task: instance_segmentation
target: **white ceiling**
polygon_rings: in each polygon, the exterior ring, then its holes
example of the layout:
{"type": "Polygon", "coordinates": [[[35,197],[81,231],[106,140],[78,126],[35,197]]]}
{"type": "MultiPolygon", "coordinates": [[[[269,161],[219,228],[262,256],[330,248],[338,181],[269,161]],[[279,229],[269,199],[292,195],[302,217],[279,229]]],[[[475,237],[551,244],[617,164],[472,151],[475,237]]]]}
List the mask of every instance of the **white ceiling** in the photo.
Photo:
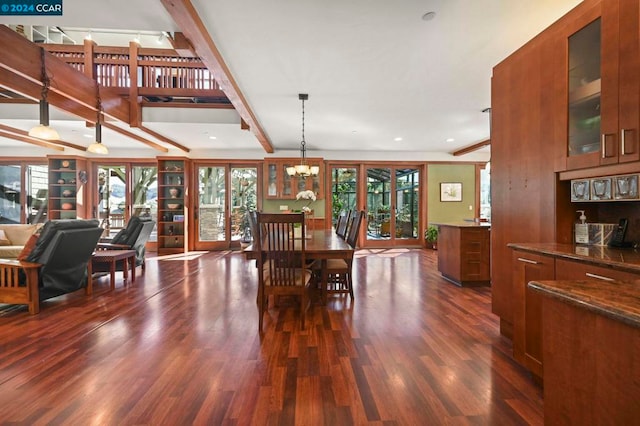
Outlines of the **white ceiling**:
{"type": "MultiPolygon", "coordinates": [[[[476,160],[489,158],[488,150],[453,158],[451,152],[489,138],[489,116],[481,110],[490,106],[490,82],[492,67],[580,2],[576,0],[348,0],[337,2],[322,0],[191,0],[196,8],[240,88],[276,151],[275,155],[296,155],[301,139],[301,105],[297,93],[309,93],[309,99],[305,104],[305,134],[309,156],[322,156],[333,159],[365,159],[476,160]],[[421,17],[429,11],[437,12],[434,20],[426,21],[421,17]]],[[[146,126],[193,149],[192,157],[235,156],[241,158],[261,158],[266,154],[250,132],[240,130],[237,114],[210,112],[210,116],[192,110],[187,114],[148,108],[143,113],[146,126]]],[[[149,41],[162,31],[180,31],[158,0],[104,0],[97,2],[82,0],[65,0],[63,17],[0,17],[0,23],[20,23],[96,29],[149,33],[149,41]]],[[[58,122],[65,117],[53,112],[53,125],[60,128],[63,139],[86,146],[91,142],[82,136],[87,130],[82,121],[58,122]]],[[[107,130],[102,138],[116,156],[153,151],[107,130]]],[[[37,122],[37,106],[32,106],[31,120],[16,119],[16,106],[0,106],[0,122],[27,130],[37,122]]],[[[0,138],[0,147],[25,147],[22,143],[0,138]]],[[[98,31],[92,37],[101,45],[98,31]]]]}

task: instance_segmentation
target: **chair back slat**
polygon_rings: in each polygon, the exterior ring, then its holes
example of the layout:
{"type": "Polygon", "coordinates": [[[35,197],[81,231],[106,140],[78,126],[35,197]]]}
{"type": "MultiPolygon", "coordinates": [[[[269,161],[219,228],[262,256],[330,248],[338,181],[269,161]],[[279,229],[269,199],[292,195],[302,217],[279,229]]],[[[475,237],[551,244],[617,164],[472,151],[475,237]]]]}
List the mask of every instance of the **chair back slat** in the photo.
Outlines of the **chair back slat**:
{"type": "Polygon", "coordinates": [[[336,234],[342,238],[344,239],[346,236],[347,228],[350,218],[351,214],[350,210],[345,213],[344,218],[340,221],[336,230],[336,234]]]}
{"type": "Polygon", "coordinates": [[[353,248],[355,249],[356,247],[359,234],[360,227],[363,220],[365,214],[364,210],[358,212],[354,212],[352,219],[352,222],[350,226],[349,232],[346,239],[347,243],[353,248]]]}
{"type": "Polygon", "coordinates": [[[257,213],[257,222],[263,240],[262,244],[257,244],[260,248],[259,257],[263,262],[265,266],[262,273],[266,275],[269,286],[289,286],[304,285],[304,277],[300,270],[305,261],[304,214],[273,214],[257,213]],[[296,238],[296,229],[299,229],[300,238],[296,238]]]}

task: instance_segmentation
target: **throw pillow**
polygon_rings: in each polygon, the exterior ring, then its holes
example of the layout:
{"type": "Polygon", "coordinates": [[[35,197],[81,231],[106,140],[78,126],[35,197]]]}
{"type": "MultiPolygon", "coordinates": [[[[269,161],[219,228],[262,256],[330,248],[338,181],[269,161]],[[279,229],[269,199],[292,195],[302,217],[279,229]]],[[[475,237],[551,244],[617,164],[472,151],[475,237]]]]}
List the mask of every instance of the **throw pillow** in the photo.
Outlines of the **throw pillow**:
{"type": "Polygon", "coordinates": [[[39,233],[34,233],[34,234],[30,236],[29,240],[25,243],[24,247],[19,255],[18,254],[17,260],[22,261],[26,261],[28,257],[36,245],[37,242],[39,238],[39,233]]]}
{"type": "Polygon", "coordinates": [[[12,245],[11,241],[9,240],[4,231],[5,230],[0,230],[0,246],[7,246],[12,245]]]}

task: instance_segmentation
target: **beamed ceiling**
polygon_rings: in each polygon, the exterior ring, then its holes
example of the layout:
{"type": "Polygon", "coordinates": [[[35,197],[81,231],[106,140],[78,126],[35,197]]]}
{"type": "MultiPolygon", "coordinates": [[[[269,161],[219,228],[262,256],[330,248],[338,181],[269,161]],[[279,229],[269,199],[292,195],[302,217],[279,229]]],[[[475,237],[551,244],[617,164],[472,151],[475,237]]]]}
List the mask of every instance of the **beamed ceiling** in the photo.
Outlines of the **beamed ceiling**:
{"type": "MultiPolygon", "coordinates": [[[[106,46],[108,34],[141,32],[144,36],[181,33],[218,80],[234,109],[141,107],[140,127],[131,127],[104,111],[113,127],[103,130],[103,139],[115,156],[162,155],[161,146],[169,153],[201,157],[264,158],[272,145],[275,156],[297,155],[301,136],[301,107],[297,93],[307,93],[305,133],[309,155],[335,159],[477,161],[489,159],[489,146],[480,146],[490,137],[489,115],[482,110],[490,106],[490,83],[492,67],[580,2],[576,0],[483,0],[471,2],[459,0],[405,1],[361,0],[338,2],[312,1],[297,2],[248,0],[239,3],[219,0],[153,0],[88,2],[79,0],[65,0],[63,17],[0,17],[0,23],[49,25],[67,29],[92,29],[96,43],[106,46]],[[426,12],[436,12],[432,20],[421,19],[426,12]]],[[[51,121],[67,144],[89,146],[92,129],[86,125],[91,106],[79,107],[80,116],[72,115],[60,104],[51,108],[51,121]]],[[[38,122],[37,104],[0,104],[0,124],[25,132],[38,122]]],[[[5,136],[9,131],[0,129],[0,148],[46,155],[57,151],[5,136]]],[[[76,153],[75,148],[65,147],[65,151],[76,153]]],[[[83,84],[68,89],[81,90],[83,84]]]]}

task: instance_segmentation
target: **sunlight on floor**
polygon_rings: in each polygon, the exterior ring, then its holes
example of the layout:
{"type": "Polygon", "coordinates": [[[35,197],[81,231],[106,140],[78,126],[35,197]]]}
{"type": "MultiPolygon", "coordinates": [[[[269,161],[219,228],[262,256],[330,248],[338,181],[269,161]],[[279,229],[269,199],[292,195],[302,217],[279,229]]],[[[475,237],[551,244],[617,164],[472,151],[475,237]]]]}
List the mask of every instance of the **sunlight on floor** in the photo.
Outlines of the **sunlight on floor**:
{"type": "Polygon", "coordinates": [[[181,261],[184,260],[191,260],[196,259],[205,254],[209,252],[205,251],[195,251],[193,252],[184,253],[178,254],[161,256],[151,257],[147,257],[148,260],[156,260],[163,261],[167,260],[172,261],[177,260],[181,261]]]}

